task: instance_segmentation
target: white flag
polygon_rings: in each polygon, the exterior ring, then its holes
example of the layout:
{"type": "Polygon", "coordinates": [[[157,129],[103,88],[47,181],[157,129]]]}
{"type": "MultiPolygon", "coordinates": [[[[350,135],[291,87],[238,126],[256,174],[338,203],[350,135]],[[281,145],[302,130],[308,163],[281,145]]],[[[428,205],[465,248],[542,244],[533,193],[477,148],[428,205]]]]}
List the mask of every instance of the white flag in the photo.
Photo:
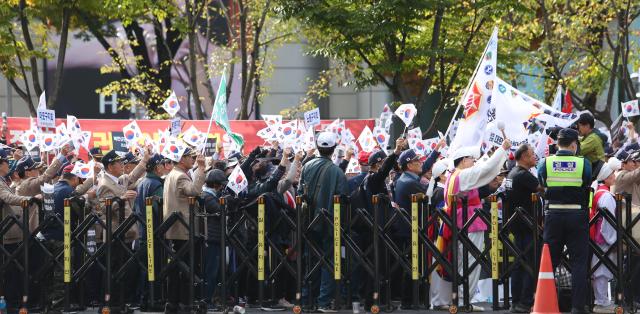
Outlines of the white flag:
{"type": "Polygon", "coordinates": [[[622,109],[622,113],[624,117],[630,117],[640,115],[640,111],[638,105],[638,101],[637,99],[621,103],[622,109]]]}
{"type": "Polygon", "coordinates": [[[177,97],[173,91],[172,92],[169,97],[165,100],[162,106],[163,109],[172,117],[174,117],[180,109],[179,101],[178,101],[177,97]]]}
{"type": "Polygon", "coordinates": [[[555,94],[552,108],[557,111],[562,111],[562,98],[563,92],[562,85],[559,84],[557,88],[556,94],[555,94]]]}
{"type": "Polygon", "coordinates": [[[349,161],[347,168],[345,172],[347,174],[357,174],[361,172],[361,168],[356,157],[351,157],[351,158],[349,161]]]}
{"type": "Polygon", "coordinates": [[[480,145],[483,139],[487,120],[487,114],[492,98],[492,94],[495,81],[495,75],[497,64],[498,28],[496,27],[493,32],[480,59],[474,75],[472,76],[468,87],[460,101],[463,111],[463,118],[460,119],[455,137],[451,143],[449,152],[455,152],[459,147],[475,146],[480,145]]]}
{"type": "Polygon", "coordinates": [[[80,124],[78,120],[75,116],[69,115],[67,115],[67,122],[66,126],[70,136],[73,138],[81,137],[82,135],[81,131],[82,132],[80,124]]]}
{"type": "Polygon", "coordinates": [[[135,143],[138,139],[142,138],[142,134],[141,130],[137,124],[138,123],[134,120],[133,120],[123,128],[124,137],[127,142],[130,143],[135,143]]]}
{"type": "Polygon", "coordinates": [[[203,145],[205,141],[205,137],[204,133],[200,132],[194,125],[192,125],[183,133],[182,138],[184,142],[194,147],[195,147],[198,151],[202,144],[203,145]]]}
{"type": "Polygon", "coordinates": [[[390,136],[383,127],[378,126],[374,128],[373,133],[375,139],[377,143],[385,152],[390,139],[390,136]]]}
{"type": "Polygon", "coordinates": [[[88,152],[89,148],[89,145],[92,134],[92,132],[90,131],[81,131],[79,136],[75,138],[73,138],[74,146],[78,151],[80,147],[81,147],[85,148],[88,152]]]}
{"type": "Polygon", "coordinates": [[[39,133],[39,146],[41,151],[48,152],[53,150],[66,144],[72,140],[70,138],[58,139],[56,134],[52,133],[39,133]]]}
{"type": "Polygon", "coordinates": [[[366,152],[372,152],[377,145],[377,142],[374,140],[372,132],[368,126],[365,126],[359,136],[358,141],[362,150],[366,152]]]}
{"type": "Polygon", "coordinates": [[[45,109],[47,109],[46,104],[46,100],[45,91],[43,91],[39,98],[38,110],[45,109]]]}
{"type": "Polygon", "coordinates": [[[229,177],[229,181],[228,182],[227,187],[234,191],[237,195],[238,194],[245,190],[248,186],[248,181],[240,166],[241,165],[237,165],[232,172],[229,177]]]}
{"type": "Polygon", "coordinates": [[[175,162],[179,162],[182,156],[187,148],[187,145],[179,139],[174,137],[170,137],[167,141],[161,154],[167,158],[175,162]]]}
{"type": "Polygon", "coordinates": [[[409,126],[412,122],[417,112],[417,110],[414,104],[401,104],[395,112],[396,115],[404,122],[406,126],[409,126]]]}
{"type": "Polygon", "coordinates": [[[264,115],[263,113],[262,117],[266,124],[270,127],[275,125],[276,126],[280,125],[282,122],[282,115],[264,115]]]}
{"type": "Polygon", "coordinates": [[[415,127],[417,128],[412,129],[407,132],[407,138],[410,139],[415,138],[419,140],[423,139],[422,138],[422,132],[420,127],[415,127]]]}
{"type": "Polygon", "coordinates": [[[296,141],[297,135],[298,126],[296,120],[293,120],[286,123],[280,125],[277,130],[278,139],[279,143],[284,144],[291,144],[296,141]]]}
{"type": "Polygon", "coordinates": [[[315,137],[314,128],[312,127],[307,129],[303,135],[303,149],[307,151],[316,148],[316,141],[315,137]]]}
{"type": "Polygon", "coordinates": [[[32,130],[28,130],[23,133],[21,138],[20,140],[28,151],[30,151],[34,149],[39,146],[39,143],[38,134],[32,130]]]}
{"type": "Polygon", "coordinates": [[[74,164],[74,168],[72,169],[71,173],[81,178],[89,178],[94,176],[94,161],[92,160],[88,163],[83,163],[79,161],[74,164]]]}
{"type": "Polygon", "coordinates": [[[424,141],[418,138],[411,138],[413,139],[409,139],[409,148],[414,150],[415,153],[422,156],[426,156],[429,153],[428,148],[424,141]]]}

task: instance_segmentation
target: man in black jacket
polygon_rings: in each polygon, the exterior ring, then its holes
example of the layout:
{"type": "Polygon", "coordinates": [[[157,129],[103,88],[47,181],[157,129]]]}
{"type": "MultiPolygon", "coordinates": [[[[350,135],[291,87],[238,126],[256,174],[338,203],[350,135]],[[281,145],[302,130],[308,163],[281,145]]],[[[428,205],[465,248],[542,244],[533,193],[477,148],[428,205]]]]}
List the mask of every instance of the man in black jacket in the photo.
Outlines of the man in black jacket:
{"type": "Polygon", "coordinates": [[[217,277],[220,265],[220,256],[221,250],[220,246],[221,234],[221,208],[219,201],[228,182],[226,175],[222,170],[214,169],[208,172],[205,179],[205,186],[202,193],[203,204],[207,215],[206,224],[205,272],[204,276],[205,282],[205,300],[209,303],[209,307],[212,308],[213,304],[212,300],[217,282],[217,277]]]}

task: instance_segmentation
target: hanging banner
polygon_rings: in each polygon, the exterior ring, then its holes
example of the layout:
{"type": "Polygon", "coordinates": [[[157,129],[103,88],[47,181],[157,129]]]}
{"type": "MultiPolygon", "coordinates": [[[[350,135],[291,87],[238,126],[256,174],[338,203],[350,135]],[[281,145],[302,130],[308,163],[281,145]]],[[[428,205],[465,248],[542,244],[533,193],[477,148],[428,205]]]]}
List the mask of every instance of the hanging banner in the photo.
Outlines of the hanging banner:
{"type": "MultiPolygon", "coordinates": [[[[126,149],[122,128],[131,122],[131,120],[103,119],[78,119],[83,131],[92,131],[91,138],[88,147],[99,147],[105,152],[115,148],[122,150],[126,149]]],[[[243,151],[247,153],[257,146],[263,144],[265,140],[256,135],[258,131],[264,128],[265,124],[263,120],[247,120],[245,121],[235,120],[230,122],[232,129],[243,136],[245,142],[243,151]]],[[[30,128],[30,118],[25,118],[9,117],[7,118],[9,133],[9,143],[21,142],[18,137],[30,128]]],[[[169,124],[169,120],[136,120],[143,134],[147,135],[152,139],[156,140],[160,137],[158,130],[165,130],[169,124]]],[[[361,120],[344,120],[346,127],[355,135],[359,135],[365,126],[374,129],[374,119],[363,119],[361,120]]],[[[208,126],[209,121],[205,120],[182,120],[182,128],[186,130],[193,125],[199,130],[206,130],[208,126]]],[[[211,128],[208,138],[215,142],[222,141],[222,137],[225,132],[215,124],[211,128]]],[[[85,148],[80,148],[80,157],[86,160],[87,152],[85,148]]],[[[66,121],[66,119],[56,119],[56,126],[66,121]]],[[[320,124],[330,124],[331,120],[322,120],[320,124]]]]}

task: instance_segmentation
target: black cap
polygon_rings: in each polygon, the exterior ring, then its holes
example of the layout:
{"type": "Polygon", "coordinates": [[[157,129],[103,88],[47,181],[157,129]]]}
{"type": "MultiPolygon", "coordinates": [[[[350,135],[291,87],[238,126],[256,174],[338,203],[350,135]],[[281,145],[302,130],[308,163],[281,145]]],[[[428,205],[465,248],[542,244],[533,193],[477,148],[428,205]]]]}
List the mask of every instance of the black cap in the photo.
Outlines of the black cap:
{"type": "Polygon", "coordinates": [[[28,170],[35,169],[36,165],[37,165],[35,161],[29,156],[26,156],[22,158],[17,162],[16,169],[18,172],[28,170]]]}
{"type": "Polygon", "coordinates": [[[576,141],[579,139],[579,135],[577,131],[573,129],[569,128],[564,128],[558,132],[558,134],[557,138],[560,139],[567,139],[576,141]]]}
{"type": "Polygon", "coordinates": [[[197,155],[197,151],[194,149],[190,147],[187,147],[184,152],[183,154],[183,158],[185,156],[195,156],[197,155]]]}
{"type": "Polygon", "coordinates": [[[399,159],[398,163],[399,163],[401,167],[404,167],[409,163],[420,158],[415,152],[412,148],[407,150],[403,151],[400,156],[399,159]]]}
{"type": "Polygon", "coordinates": [[[384,160],[387,156],[387,155],[383,150],[379,150],[374,152],[369,156],[368,161],[368,165],[373,165],[384,160]]]}
{"type": "Polygon", "coordinates": [[[96,158],[100,158],[104,156],[101,148],[99,147],[94,147],[89,150],[89,154],[93,157],[96,158]]]}
{"type": "Polygon", "coordinates": [[[123,160],[125,164],[132,163],[139,163],[141,159],[133,154],[132,152],[128,152],[123,158],[123,160]]]}
{"type": "Polygon", "coordinates": [[[102,163],[105,167],[117,161],[121,161],[123,158],[119,156],[115,150],[112,150],[103,156],[101,161],[102,163]]]}
{"type": "Polygon", "coordinates": [[[8,153],[6,149],[2,148],[0,148],[0,160],[6,160],[10,159],[8,157],[8,153]]]}
{"type": "Polygon", "coordinates": [[[205,181],[207,184],[218,184],[225,185],[229,182],[225,174],[222,170],[218,169],[213,169],[208,172],[206,176],[205,181]]]}
{"type": "Polygon", "coordinates": [[[147,163],[146,168],[148,171],[152,171],[155,167],[156,166],[163,163],[164,162],[164,158],[162,155],[158,154],[154,154],[149,160],[147,163]]]}

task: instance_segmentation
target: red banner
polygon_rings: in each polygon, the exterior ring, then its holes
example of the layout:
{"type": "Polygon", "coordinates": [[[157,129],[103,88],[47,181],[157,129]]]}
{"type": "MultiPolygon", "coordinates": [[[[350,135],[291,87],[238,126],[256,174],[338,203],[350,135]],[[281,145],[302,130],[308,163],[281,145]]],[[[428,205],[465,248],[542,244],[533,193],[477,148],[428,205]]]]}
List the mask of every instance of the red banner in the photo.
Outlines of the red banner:
{"type": "MultiPolygon", "coordinates": [[[[116,145],[122,134],[123,127],[128,124],[131,120],[117,120],[79,119],[80,124],[83,131],[91,131],[92,135],[89,147],[100,147],[105,153],[114,148],[114,138],[116,141],[116,145]]],[[[244,138],[245,142],[244,152],[249,152],[256,146],[264,144],[264,141],[256,135],[257,131],[266,127],[265,122],[261,120],[239,121],[230,121],[233,132],[241,134],[244,138]]],[[[170,120],[136,120],[143,133],[147,134],[155,140],[159,137],[158,130],[164,130],[170,127],[170,120]]],[[[26,130],[30,128],[30,118],[8,118],[8,128],[10,132],[10,143],[18,142],[18,137],[26,130]]],[[[356,138],[367,124],[372,130],[374,126],[374,120],[369,119],[367,120],[345,120],[346,127],[349,128],[356,138]]],[[[206,132],[209,122],[208,120],[182,120],[182,131],[186,130],[192,125],[202,132],[206,132]]],[[[221,140],[224,131],[218,127],[213,123],[209,136],[217,141],[221,140]]],[[[66,119],[57,119],[55,124],[66,123],[66,119]]],[[[86,151],[82,148],[79,155],[86,156],[86,151]]],[[[321,127],[332,121],[322,121],[321,127]]],[[[53,133],[54,129],[47,130],[53,133]]]]}

